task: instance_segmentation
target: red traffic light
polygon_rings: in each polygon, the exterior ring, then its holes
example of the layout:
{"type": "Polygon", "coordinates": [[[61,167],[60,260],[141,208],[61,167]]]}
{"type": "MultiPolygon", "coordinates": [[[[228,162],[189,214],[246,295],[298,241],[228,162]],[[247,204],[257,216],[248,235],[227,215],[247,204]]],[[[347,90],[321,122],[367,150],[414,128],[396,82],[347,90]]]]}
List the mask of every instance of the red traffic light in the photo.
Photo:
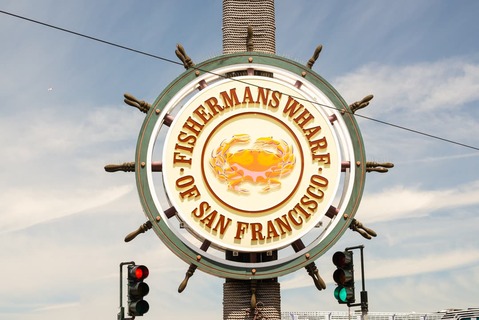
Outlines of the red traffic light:
{"type": "Polygon", "coordinates": [[[149,274],[149,271],[147,267],[143,265],[136,265],[138,266],[133,266],[133,267],[129,269],[128,278],[131,280],[141,281],[147,278],[149,274]]]}

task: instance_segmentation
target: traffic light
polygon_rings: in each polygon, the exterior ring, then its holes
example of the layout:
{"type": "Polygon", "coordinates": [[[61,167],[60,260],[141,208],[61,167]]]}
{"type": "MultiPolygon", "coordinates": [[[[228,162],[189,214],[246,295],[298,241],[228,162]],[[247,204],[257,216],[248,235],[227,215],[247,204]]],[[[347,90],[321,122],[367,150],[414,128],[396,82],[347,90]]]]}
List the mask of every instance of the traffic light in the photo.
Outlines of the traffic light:
{"type": "Polygon", "coordinates": [[[353,260],[353,251],[342,251],[344,252],[337,251],[333,256],[332,260],[337,269],[334,271],[333,276],[334,281],[338,284],[334,292],[334,296],[340,304],[349,304],[355,302],[354,277],[353,260]]]}
{"type": "Polygon", "coordinates": [[[149,293],[149,285],[142,281],[149,276],[149,271],[147,267],[143,265],[128,265],[128,315],[133,316],[141,316],[146,313],[149,309],[149,305],[147,301],[143,300],[143,297],[149,293]]]}

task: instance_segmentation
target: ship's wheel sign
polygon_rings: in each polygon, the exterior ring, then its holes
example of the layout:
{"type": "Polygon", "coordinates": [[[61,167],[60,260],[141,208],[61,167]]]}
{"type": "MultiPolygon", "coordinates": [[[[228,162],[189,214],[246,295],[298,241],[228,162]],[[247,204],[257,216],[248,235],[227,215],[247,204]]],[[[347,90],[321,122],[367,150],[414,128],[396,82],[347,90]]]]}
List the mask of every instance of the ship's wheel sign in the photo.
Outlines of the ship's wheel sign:
{"type": "MultiPolygon", "coordinates": [[[[309,68],[277,56],[251,52],[245,52],[217,57],[189,68],[166,88],[151,106],[128,97],[126,102],[147,112],[138,140],[134,169],[141,203],[148,220],[141,230],[152,228],[169,249],[190,265],[190,276],[196,268],[220,277],[239,279],[261,279],[277,277],[304,267],[315,269],[313,261],[326,252],[343,234],[348,227],[364,233],[366,229],[354,219],[362,194],[367,167],[361,134],[351,109],[331,85],[309,68]],[[252,257],[244,262],[226,257],[246,254],[252,257]],[[253,256],[273,255],[275,259],[257,259],[253,256]]],[[[354,107],[364,106],[370,98],[365,98],[354,107]]]]}

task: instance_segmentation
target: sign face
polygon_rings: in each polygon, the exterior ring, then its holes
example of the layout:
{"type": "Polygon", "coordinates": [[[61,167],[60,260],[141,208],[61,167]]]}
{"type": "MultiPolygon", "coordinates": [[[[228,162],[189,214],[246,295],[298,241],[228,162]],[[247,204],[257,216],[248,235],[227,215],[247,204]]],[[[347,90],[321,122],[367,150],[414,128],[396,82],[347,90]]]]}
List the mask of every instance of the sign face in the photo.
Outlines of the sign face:
{"type": "MultiPolygon", "coordinates": [[[[250,76],[240,76],[234,81],[226,79],[215,82],[192,95],[174,117],[166,137],[162,155],[163,181],[166,192],[180,219],[189,231],[199,238],[208,240],[217,246],[228,250],[248,252],[260,252],[282,248],[301,238],[321,222],[337,195],[341,172],[340,146],[329,115],[296,86],[273,78],[250,76]]],[[[328,100],[326,96],[317,96],[318,101],[328,100]]]]}

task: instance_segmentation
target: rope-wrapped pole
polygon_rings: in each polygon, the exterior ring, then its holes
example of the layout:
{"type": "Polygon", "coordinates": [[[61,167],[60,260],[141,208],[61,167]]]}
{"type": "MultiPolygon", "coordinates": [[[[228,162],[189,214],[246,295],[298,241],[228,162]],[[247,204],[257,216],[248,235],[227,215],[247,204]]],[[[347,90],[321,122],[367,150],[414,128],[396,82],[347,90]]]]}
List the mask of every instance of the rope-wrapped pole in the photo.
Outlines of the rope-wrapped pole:
{"type": "Polygon", "coordinates": [[[247,51],[248,39],[248,27],[250,27],[253,34],[252,41],[253,51],[274,54],[276,53],[275,38],[275,17],[274,0],[223,0],[223,21],[222,25],[223,35],[223,54],[247,51]]]}
{"type": "MultiPolygon", "coordinates": [[[[275,17],[274,0],[223,0],[223,53],[228,54],[240,52],[252,51],[272,54],[276,54],[275,41],[275,17]]],[[[256,281],[241,281],[226,279],[223,288],[223,320],[258,320],[262,319],[275,320],[281,320],[280,291],[280,284],[275,279],[256,281]]],[[[256,255],[243,253],[241,257],[251,262],[255,259],[256,255]]],[[[266,259],[275,259],[274,254],[262,257],[266,259]]],[[[234,260],[232,253],[228,251],[227,256],[234,260]]]]}
{"type": "Polygon", "coordinates": [[[251,308],[250,304],[251,290],[249,281],[226,281],[223,288],[224,294],[223,319],[234,320],[251,320],[255,318],[258,320],[262,319],[273,320],[280,320],[281,318],[280,283],[273,281],[265,281],[259,282],[256,286],[256,308],[251,308]]]}

